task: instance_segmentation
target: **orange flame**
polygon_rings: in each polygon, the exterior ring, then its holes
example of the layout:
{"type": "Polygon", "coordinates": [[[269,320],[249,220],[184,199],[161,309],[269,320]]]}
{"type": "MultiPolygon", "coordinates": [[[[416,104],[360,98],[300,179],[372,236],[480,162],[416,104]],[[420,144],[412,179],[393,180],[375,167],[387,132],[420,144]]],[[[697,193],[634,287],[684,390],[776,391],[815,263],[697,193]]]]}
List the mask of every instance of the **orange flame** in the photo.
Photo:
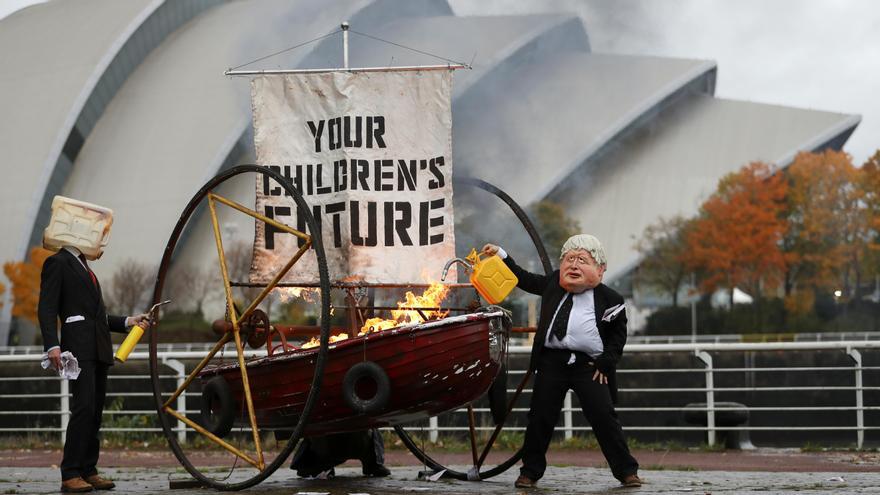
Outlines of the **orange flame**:
{"type": "Polygon", "coordinates": [[[448,311],[436,310],[425,310],[403,309],[404,308],[429,308],[438,307],[448,294],[448,286],[438,283],[432,283],[420,296],[416,296],[410,290],[405,293],[405,301],[397,303],[398,309],[391,311],[392,319],[372,318],[366,321],[357,336],[392,328],[407,323],[421,323],[428,319],[445,317],[448,311]]]}
{"type": "MultiPolygon", "coordinates": [[[[337,335],[331,335],[329,338],[329,343],[334,343],[338,341],[349,339],[349,335],[346,333],[341,333],[337,335]]],[[[301,346],[304,349],[320,346],[320,340],[316,337],[314,337],[301,346]]]]}
{"type": "MultiPolygon", "coordinates": [[[[402,309],[406,308],[438,308],[449,292],[449,287],[439,283],[432,283],[420,296],[416,296],[410,291],[406,292],[404,301],[397,302],[398,309],[391,311],[392,319],[372,318],[367,320],[357,335],[360,336],[396,327],[405,324],[415,324],[422,323],[428,319],[445,317],[449,312],[440,309],[428,310],[402,309]]],[[[316,336],[304,344],[301,348],[306,349],[320,346],[320,341],[316,336]]],[[[350,338],[347,334],[343,333],[329,337],[329,342],[333,343],[350,338]]]]}

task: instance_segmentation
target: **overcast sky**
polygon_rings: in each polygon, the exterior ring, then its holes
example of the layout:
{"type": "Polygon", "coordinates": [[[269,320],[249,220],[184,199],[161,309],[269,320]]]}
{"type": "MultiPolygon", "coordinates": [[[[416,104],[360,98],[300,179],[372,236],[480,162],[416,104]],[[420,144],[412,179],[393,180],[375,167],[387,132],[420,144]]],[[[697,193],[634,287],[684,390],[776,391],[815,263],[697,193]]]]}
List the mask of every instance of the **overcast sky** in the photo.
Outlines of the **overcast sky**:
{"type": "Polygon", "coordinates": [[[459,15],[514,14],[567,11],[579,14],[585,23],[593,51],[609,53],[650,55],[715,60],[718,66],[716,93],[718,97],[861,115],[862,120],[844,149],[852,154],[856,165],[860,165],[880,147],[880,1],[870,0],[545,0],[529,2],[518,0],[449,0],[453,8],[459,15]]]}
{"type": "MultiPolygon", "coordinates": [[[[845,147],[858,166],[880,146],[880,1],[871,0],[461,0],[448,0],[454,11],[459,15],[518,14],[567,11],[578,14],[584,21],[594,52],[651,55],[715,60],[718,65],[716,96],[727,98],[861,115],[862,121],[845,147]]],[[[42,0],[0,0],[0,19],[24,6],[42,0]]]]}

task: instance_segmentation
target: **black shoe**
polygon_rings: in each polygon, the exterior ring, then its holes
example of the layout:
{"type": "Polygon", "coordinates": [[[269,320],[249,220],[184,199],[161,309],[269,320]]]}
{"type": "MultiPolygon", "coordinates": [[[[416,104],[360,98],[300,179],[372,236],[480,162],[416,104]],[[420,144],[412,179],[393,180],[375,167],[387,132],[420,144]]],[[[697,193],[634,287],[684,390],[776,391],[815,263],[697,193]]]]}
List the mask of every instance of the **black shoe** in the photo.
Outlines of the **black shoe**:
{"type": "Polygon", "coordinates": [[[368,466],[363,466],[362,471],[364,476],[382,477],[386,477],[391,474],[390,470],[381,464],[375,464],[368,466]]]}

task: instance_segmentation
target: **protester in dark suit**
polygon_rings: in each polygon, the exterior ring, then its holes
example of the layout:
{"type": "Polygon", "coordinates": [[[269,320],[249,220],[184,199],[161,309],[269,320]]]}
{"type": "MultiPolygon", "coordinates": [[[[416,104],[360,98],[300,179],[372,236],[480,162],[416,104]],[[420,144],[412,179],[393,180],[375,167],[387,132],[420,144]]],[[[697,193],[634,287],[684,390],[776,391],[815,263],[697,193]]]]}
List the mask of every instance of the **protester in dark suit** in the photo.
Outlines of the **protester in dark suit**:
{"type": "Polygon", "coordinates": [[[81,370],[77,379],[70,382],[72,395],[71,414],[67,429],[61,468],[63,492],[84,492],[96,489],[110,489],[115,486],[113,482],[99,476],[96,468],[100,445],[99,434],[106,391],[108,368],[114,363],[110,331],[125,333],[127,328],[137,324],[146,329],[150,325],[146,314],[129,317],[108,315],[102,297],[100,284],[89,267],[85,257],[75,247],[65,247],[45,260],[42,270],[38,314],[44,346],[53,367],[61,370],[61,351],[70,351],[77,359],[81,370]],[[59,319],[61,337],[59,343],[58,332],[59,319]]]}
{"type": "Polygon", "coordinates": [[[562,249],[560,269],[549,275],[537,275],[520,268],[504,250],[492,244],[485,245],[482,252],[487,255],[498,254],[519,279],[518,288],[542,297],[539,321],[530,359],[536,373],[523,450],[523,465],[514,486],[531,489],[544,474],[547,465],[546,454],[568,389],[574,391],[613,474],[626,487],[636,487],[642,485],[638,475],[638,463],[630,453],[613,405],[617,393],[615,368],[621,357],[627,336],[624,300],[618,293],[601,283],[606,267],[605,253],[597,238],[581,233],[568,239],[562,249]]]}
{"type": "Polygon", "coordinates": [[[297,476],[310,478],[319,476],[325,473],[327,477],[335,477],[335,467],[351,459],[361,460],[362,466],[362,472],[364,476],[383,477],[390,475],[390,471],[384,465],[384,443],[380,432],[376,428],[364,431],[332,434],[323,436],[306,438],[301,441],[293,457],[290,468],[297,470],[297,476]]]}

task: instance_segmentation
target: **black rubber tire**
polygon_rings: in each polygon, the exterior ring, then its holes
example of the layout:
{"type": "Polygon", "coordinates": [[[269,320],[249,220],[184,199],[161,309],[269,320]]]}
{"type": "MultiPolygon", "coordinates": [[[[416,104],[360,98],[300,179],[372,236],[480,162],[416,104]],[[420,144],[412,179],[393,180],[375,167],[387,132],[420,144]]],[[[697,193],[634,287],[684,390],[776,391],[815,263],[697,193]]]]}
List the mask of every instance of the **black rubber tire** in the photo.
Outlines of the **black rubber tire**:
{"type": "Polygon", "coordinates": [[[379,365],[371,361],[365,361],[353,365],[346,373],[343,381],[342,392],[344,401],[351,409],[360,414],[370,414],[380,411],[387,405],[390,398],[391,387],[389,377],[379,365]],[[376,383],[376,392],[372,397],[364,399],[357,394],[357,383],[364,379],[369,379],[376,383]]]}
{"type": "Polygon", "coordinates": [[[201,402],[201,425],[210,432],[220,438],[224,438],[231,430],[234,424],[235,404],[230,387],[224,378],[220,376],[215,376],[208,381],[203,388],[201,402]],[[220,405],[216,411],[212,406],[215,401],[220,405]]]}

